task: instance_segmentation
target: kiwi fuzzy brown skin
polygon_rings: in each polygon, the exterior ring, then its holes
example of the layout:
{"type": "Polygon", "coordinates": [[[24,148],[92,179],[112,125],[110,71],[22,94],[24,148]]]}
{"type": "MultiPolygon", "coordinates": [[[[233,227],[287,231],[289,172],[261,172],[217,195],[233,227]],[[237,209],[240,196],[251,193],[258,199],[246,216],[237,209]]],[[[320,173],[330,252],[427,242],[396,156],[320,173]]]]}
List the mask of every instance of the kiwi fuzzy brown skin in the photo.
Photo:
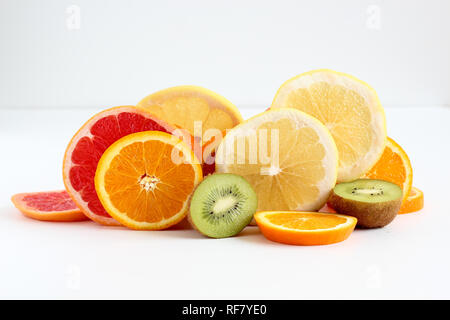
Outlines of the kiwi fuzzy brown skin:
{"type": "Polygon", "coordinates": [[[361,228],[376,228],[383,227],[392,222],[397,215],[402,202],[402,198],[394,200],[377,203],[369,203],[343,198],[336,194],[333,190],[328,201],[329,206],[341,214],[353,216],[357,218],[357,226],[361,228]]]}

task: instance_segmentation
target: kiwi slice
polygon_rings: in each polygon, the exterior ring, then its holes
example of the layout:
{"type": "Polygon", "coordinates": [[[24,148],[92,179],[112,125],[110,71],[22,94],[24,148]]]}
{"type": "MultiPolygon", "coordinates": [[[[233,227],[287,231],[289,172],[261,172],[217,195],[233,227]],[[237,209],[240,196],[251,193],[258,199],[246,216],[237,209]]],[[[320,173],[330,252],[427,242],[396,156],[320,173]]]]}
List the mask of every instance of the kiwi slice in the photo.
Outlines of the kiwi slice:
{"type": "Polygon", "coordinates": [[[397,185],[387,181],[381,180],[363,179],[359,179],[354,181],[345,183],[341,183],[335,186],[327,203],[339,213],[354,216],[358,219],[357,226],[365,228],[371,228],[382,227],[390,223],[396,217],[402,202],[402,189],[397,185]]]}
{"type": "Polygon", "coordinates": [[[221,238],[233,236],[237,234],[241,231],[250,223],[257,207],[257,195],[249,183],[243,177],[233,174],[225,173],[223,174],[214,174],[209,176],[202,181],[196,189],[192,198],[188,218],[191,223],[198,231],[207,236],[214,238],[221,238]]]}

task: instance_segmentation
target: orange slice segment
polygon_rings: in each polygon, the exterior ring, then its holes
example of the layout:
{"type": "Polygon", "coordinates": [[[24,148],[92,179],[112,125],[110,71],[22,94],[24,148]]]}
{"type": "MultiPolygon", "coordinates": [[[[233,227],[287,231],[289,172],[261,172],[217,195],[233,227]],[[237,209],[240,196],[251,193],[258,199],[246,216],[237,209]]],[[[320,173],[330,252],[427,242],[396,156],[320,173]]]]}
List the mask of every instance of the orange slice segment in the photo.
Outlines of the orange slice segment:
{"type": "Polygon", "coordinates": [[[405,201],[400,208],[399,213],[399,214],[403,214],[415,212],[421,210],[424,206],[424,197],[423,192],[419,189],[415,187],[412,187],[410,192],[408,196],[405,201]]]}
{"type": "Polygon", "coordinates": [[[338,214],[311,212],[283,211],[264,211],[262,212],[257,212],[254,217],[260,229],[265,237],[272,241],[294,245],[322,245],[336,243],[347,239],[354,229],[358,220],[353,217],[338,214]]]}
{"type": "Polygon", "coordinates": [[[133,134],[123,137],[110,146],[104,153],[99,162],[95,177],[95,188],[102,205],[111,216],[125,226],[133,229],[144,230],[155,230],[167,228],[181,221],[187,213],[189,199],[196,186],[202,179],[201,165],[188,145],[172,135],[157,131],[147,131],[133,134]]]}
{"type": "Polygon", "coordinates": [[[410,193],[413,177],[413,170],[408,156],[404,150],[392,139],[388,137],[385,148],[381,157],[372,169],[363,176],[366,178],[384,180],[397,184],[402,188],[403,196],[402,205],[404,205],[407,198],[410,193]]]}

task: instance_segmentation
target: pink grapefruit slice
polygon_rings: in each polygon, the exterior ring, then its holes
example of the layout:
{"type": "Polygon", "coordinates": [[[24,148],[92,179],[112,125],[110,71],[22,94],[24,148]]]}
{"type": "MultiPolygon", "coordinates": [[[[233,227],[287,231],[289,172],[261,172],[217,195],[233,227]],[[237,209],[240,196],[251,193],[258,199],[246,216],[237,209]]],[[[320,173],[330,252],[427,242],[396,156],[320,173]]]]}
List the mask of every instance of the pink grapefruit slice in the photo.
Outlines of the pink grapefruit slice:
{"type": "Polygon", "coordinates": [[[158,119],[145,110],[130,106],[122,106],[105,110],[95,115],[84,124],[73,137],[66,150],[63,163],[63,178],[66,189],[73,200],[85,215],[96,222],[105,225],[121,225],[106,212],[99,199],[95,190],[94,180],[98,162],[106,149],[116,141],[125,136],[134,133],[144,131],[160,131],[168,133],[176,133],[182,139],[188,139],[184,141],[190,141],[191,137],[187,137],[187,133],[168,124],[163,121],[158,119]]]}
{"type": "Polygon", "coordinates": [[[69,195],[64,189],[59,191],[51,191],[27,193],[21,193],[14,195],[11,199],[15,207],[21,211],[24,215],[33,219],[45,221],[79,221],[88,220],[88,219],[75,204],[69,195]]]}

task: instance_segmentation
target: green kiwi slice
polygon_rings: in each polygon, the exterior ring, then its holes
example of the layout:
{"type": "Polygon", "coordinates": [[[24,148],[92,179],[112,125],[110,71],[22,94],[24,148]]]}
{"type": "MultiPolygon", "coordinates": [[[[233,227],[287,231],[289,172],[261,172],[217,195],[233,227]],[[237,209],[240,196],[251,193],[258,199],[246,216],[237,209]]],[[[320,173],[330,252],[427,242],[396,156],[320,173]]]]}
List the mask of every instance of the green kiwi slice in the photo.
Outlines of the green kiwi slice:
{"type": "Polygon", "coordinates": [[[353,216],[357,218],[359,227],[370,228],[382,227],[390,223],[396,216],[402,203],[402,189],[397,185],[387,181],[382,180],[364,179],[359,179],[354,181],[345,183],[341,183],[335,186],[327,203],[339,213],[353,216]]]}
{"type": "Polygon", "coordinates": [[[196,189],[191,200],[190,209],[188,218],[191,223],[198,231],[207,236],[214,238],[221,238],[233,236],[240,232],[250,223],[257,207],[257,195],[251,186],[243,177],[233,174],[227,173],[210,175],[202,181],[196,189]]]}

